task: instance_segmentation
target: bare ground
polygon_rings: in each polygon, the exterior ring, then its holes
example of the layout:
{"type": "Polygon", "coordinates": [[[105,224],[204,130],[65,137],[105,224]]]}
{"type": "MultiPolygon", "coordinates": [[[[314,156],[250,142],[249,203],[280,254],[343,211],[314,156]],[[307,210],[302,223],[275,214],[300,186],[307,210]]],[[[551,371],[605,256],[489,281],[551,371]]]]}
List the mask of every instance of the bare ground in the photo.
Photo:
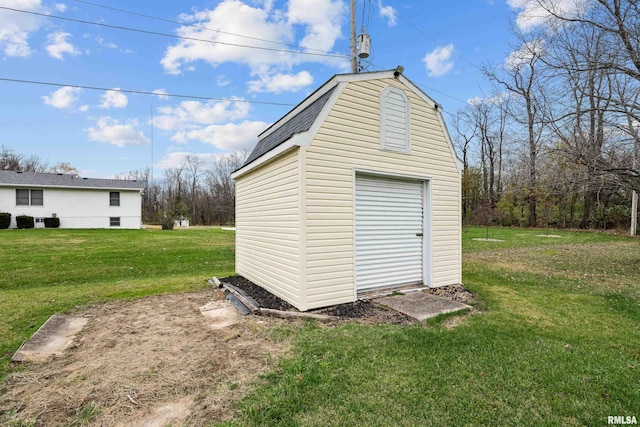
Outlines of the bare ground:
{"type": "MultiPolygon", "coordinates": [[[[28,363],[20,370],[11,374],[0,386],[0,425],[15,425],[55,426],[64,425],[127,426],[203,425],[233,419],[238,401],[249,392],[259,376],[274,367],[274,363],[290,350],[289,334],[273,334],[278,326],[286,327],[292,321],[267,317],[245,316],[237,324],[221,328],[220,321],[203,316],[198,309],[215,299],[220,304],[227,304],[222,290],[208,290],[197,293],[156,296],[128,302],[118,301],[88,308],[79,314],[90,318],[88,324],[64,355],[41,363],[28,363]]],[[[364,324],[390,323],[397,324],[415,324],[414,319],[369,301],[358,301],[315,311],[364,324]]],[[[224,279],[242,288],[264,307],[282,310],[296,310],[287,303],[240,277],[224,279]]],[[[473,295],[462,287],[451,286],[428,291],[437,295],[465,302],[473,302],[473,295]]]]}
{"type": "Polygon", "coordinates": [[[199,308],[212,299],[223,299],[222,291],[210,291],[150,297],[130,302],[115,302],[89,308],[83,313],[91,318],[72,348],[63,356],[41,363],[26,364],[23,369],[10,375],[0,386],[0,424],[49,426],[66,425],[98,425],[102,426],[163,425],[174,422],[198,426],[213,421],[224,421],[232,418],[234,404],[249,391],[250,385],[280,357],[288,351],[288,342],[271,339],[269,331],[283,320],[249,316],[242,318],[240,323],[223,329],[217,329],[199,312],[199,308]]]}

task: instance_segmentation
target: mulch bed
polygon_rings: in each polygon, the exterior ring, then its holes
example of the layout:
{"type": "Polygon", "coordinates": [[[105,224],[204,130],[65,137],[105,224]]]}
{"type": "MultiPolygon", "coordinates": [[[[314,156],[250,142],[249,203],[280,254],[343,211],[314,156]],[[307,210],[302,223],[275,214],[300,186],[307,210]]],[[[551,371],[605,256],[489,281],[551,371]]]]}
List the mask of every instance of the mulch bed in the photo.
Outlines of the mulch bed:
{"type": "MultiPolygon", "coordinates": [[[[355,302],[342,304],[311,311],[313,313],[324,314],[339,317],[343,319],[351,319],[369,323],[412,324],[418,323],[414,318],[367,300],[359,300],[355,302]]],[[[241,289],[254,299],[262,308],[266,308],[285,311],[298,311],[294,306],[241,276],[229,276],[219,280],[231,284],[241,289]]],[[[473,293],[467,290],[461,285],[453,285],[444,287],[427,289],[424,291],[441,297],[465,303],[471,303],[475,301],[473,293]]]]}

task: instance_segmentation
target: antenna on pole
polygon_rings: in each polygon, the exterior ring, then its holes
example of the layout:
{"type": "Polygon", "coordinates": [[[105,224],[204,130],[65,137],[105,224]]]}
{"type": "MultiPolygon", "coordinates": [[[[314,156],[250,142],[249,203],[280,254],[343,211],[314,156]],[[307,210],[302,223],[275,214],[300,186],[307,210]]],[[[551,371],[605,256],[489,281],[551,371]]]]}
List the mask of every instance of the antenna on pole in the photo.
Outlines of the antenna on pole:
{"type": "Polygon", "coordinates": [[[350,3],[350,53],[351,69],[352,73],[358,73],[358,63],[356,53],[356,0],[351,0],[350,3]]]}

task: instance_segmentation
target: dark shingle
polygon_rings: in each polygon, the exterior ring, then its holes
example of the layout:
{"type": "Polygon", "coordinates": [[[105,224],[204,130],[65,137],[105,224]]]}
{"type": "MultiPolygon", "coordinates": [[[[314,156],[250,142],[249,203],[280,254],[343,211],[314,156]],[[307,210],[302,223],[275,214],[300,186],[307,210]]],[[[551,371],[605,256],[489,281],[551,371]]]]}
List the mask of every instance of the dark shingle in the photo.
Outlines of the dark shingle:
{"type": "Polygon", "coordinates": [[[144,182],[129,180],[83,178],[73,174],[42,173],[9,171],[0,170],[0,186],[36,186],[40,187],[85,188],[116,189],[125,189],[140,190],[144,189],[144,182]]]}
{"type": "Polygon", "coordinates": [[[324,106],[335,89],[336,86],[334,86],[310,105],[283,124],[276,130],[267,136],[259,140],[256,146],[247,159],[243,166],[244,167],[289,139],[295,134],[309,130],[311,126],[317,118],[324,106]]]}

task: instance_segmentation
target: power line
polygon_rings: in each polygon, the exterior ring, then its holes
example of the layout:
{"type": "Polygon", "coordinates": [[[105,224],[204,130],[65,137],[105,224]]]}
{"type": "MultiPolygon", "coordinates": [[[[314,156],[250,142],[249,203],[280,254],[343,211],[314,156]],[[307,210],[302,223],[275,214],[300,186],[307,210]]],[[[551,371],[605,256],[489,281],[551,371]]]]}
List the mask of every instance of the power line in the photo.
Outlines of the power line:
{"type": "Polygon", "coordinates": [[[447,50],[458,57],[479,70],[483,72],[482,67],[477,65],[473,62],[461,55],[453,49],[446,45],[441,42],[435,38],[428,34],[418,27],[414,25],[395,12],[394,8],[394,16],[396,17],[404,23],[418,32],[438,45],[447,50]]]}
{"type": "Polygon", "coordinates": [[[435,92],[461,103],[466,105],[470,104],[468,102],[461,99],[450,95],[444,92],[434,88],[428,86],[422,83],[417,83],[415,84],[419,86],[430,91],[431,92],[435,92]]]}
{"type": "Polygon", "coordinates": [[[153,92],[138,90],[119,89],[73,84],[69,84],[50,82],[26,80],[22,79],[15,79],[0,77],[0,81],[29,84],[42,85],[60,87],[71,87],[90,90],[105,91],[158,96],[166,96],[171,97],[204,100],[222,101],[243,103],[290,107],[296,104],[259,101],[229,98],[208,97],[191,95],[175,94],[153,92]]]}
{"type": "Polygon", "coordinates": [[[109,28],[152,35],[185,40],[214,44],[218,44],[237,47],[295,54],[302,55],[318,56],[338,58],[344,58],[348,55],[340,54],[318,53],[264,47],[245,45],[241,44],[217,41],[202,39],[152,31],[139,29],[128,27],[112,25],[96,22],[58,16],[23,10],[0,6],[0,9],[33,15],[48,18],[52,18],[72,22],[109,28]]]}
{"type": "MultiPolygon", "coordinates": [[[[155,20],[203,30],[240,37],[253,40],[271,43],[289,47],[301,48],[299,45],[289,44],[277,41],[270,40],[234,33],[224,31],[220,30],[173,20],[123,9],[104,5],[83,0],[72,0],[76,2],[114,11],[155,20]]],[[[305,48],[309,51],[313,51],[326,54],[329,54],[330,52],[318,49],[305,48]]]]}

